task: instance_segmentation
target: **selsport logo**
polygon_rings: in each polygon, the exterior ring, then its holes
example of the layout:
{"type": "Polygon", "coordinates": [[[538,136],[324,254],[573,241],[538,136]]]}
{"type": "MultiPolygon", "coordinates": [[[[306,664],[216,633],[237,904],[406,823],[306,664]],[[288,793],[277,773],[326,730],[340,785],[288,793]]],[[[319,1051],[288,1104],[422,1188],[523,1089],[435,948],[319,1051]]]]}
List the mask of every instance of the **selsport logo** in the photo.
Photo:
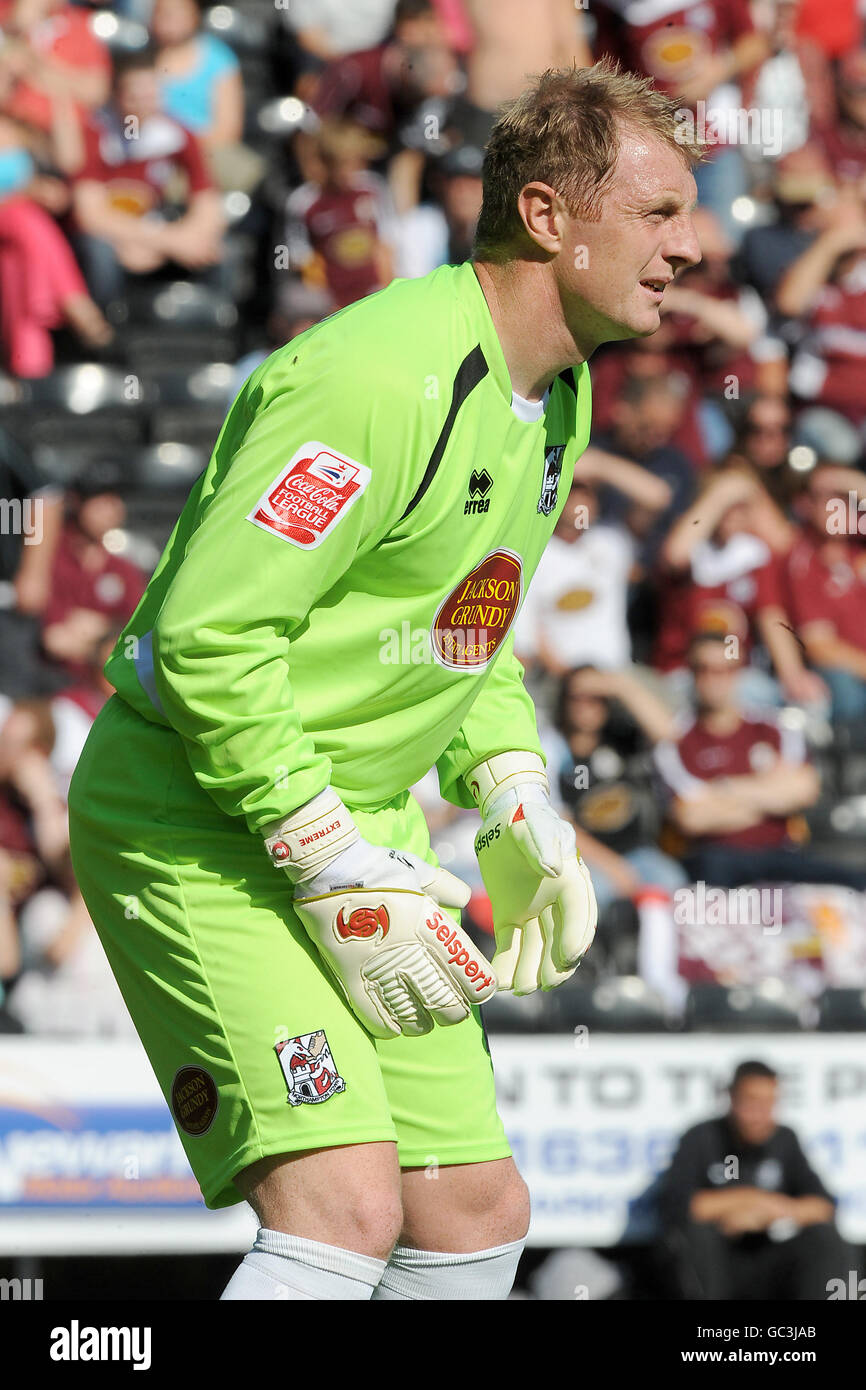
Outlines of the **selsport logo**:
{"type": "Polygon", "coordinates": [[[344,915],[344,909],[341,907],[336,919],[335,929],[338,935],[344,941],[352,939],[369,939],[377,935],[380,941],[387,935],[389,928],[389,916],[385,906],[381,905],[377,908],[361,907],[353,910],[346,921],[344,915]]]}
{"type": "Polygon", "coordinates": [[[481,961],[473,958],[469,948],[473,945],[468,938],[462,938],[455,926],[439,912],[434,912],[433,916],[426,919],[426,927],[433,932],[451,957],[449,964],[463,971],[469,979],[475,981],[476,992],[480,994],[484,990],[495,984],[493,974],[483,974],[483,965],[481,961]]]}
{"type": "Polygon", "coordinates": [[[344,456],[317,441],[310,441],[301,446],[246,517],[252,523],[303,549],[315,549],[347,513],[369,482],[372,472],[367,466],[344,456]]]}
{"type": "Polygon", "coordinates": [[[490,553],[459,582],[441,605],[431,625],[431,643],[434,656],[440,664],[450,669],[480,668],[488,664],[504,641],[518,611],[522,594],[522,561],[516,553],[502,549],[490,553]]]}

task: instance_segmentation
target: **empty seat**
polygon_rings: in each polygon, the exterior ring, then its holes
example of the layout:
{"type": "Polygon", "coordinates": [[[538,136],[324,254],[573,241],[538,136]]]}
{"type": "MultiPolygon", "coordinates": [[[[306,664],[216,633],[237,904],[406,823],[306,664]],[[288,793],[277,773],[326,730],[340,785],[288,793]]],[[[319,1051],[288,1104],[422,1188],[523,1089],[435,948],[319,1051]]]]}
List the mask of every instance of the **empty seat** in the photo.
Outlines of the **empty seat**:
{"type": "Polygon", "coordinates": [[[119,368],[96,363],[83,363],[59,368],[47,377],[24,381],[19,404],[8,412],[9,425],[21,440],[33,447],[40,445],[74,446],[127,444],[143,439],[146,426],[146,414],[140,394],[129,373],[119,368]]]}
{"type": "Polygon", "coordinates": [[[255,111],[255,123],[259,131],[270,137],[287,138],[298,130],[310,128],[313,120],[310,110],[303,101],[294,96],[283,96],[264,102],[255,111]]]}
{"type": "Polygon", "coordinates": [[[112,547],[112,553],[118,555],[134,564],[147,576],[151,575],[159,559],[164,544],[140,529],[124,526],[117,534],[115,543],[112,547]]]}
{"type": "Polygon", "coordinates": [[[0,370],[0,406],[7,408],[18,404],[21,399],[23,388],[22,381],[0,370]]]}
{"type": "Polygon", "coordinates": [[[220,334],[213,331],[182,332],[162,327],[139,327],[129,331],[129,339],[124,347],[131,372],[144,378],[150,376],[168,361],[191,370],[209,362],[216,357],[226,360],[234,360],[238,353],[234,334],[220,334]]]}
{"type": "Polygon", "coordinates": [[[106,8],[95,11],[90,17],[90,27],[93,32],[108,48],[113,55],[119,55],[138,52],[147,46],[149,39],[148,30],[144,25],[133,19],[113,13],[110,9],[106,8]]]}
{"type": "Polygon", "coordinates": [[[210,452],[214,445],[225,418],[226,408],[225,404],[205,409],[194,410],[187,405],[154,410],[150,416],[151,439],[154,444],[166,442],[179,443],[210,452]]]}
{"type": "Polygon", "coordinates": [[[550,1004],[554,994],[539,991],[529,996],[519,997],[506,993],[497,993],[482,1006],[482,1017],[486,1028],[490,1033],[527,1034],[549,1033],[556,1030],[552,1027],[556,1013],[550,1004]]]}
{"type": "Polygon", "coordinates": [[[853,1032],[866,1031],[866,990],[857,988],[844,988],[839,987],[826,989],[820,997],[818,1003],[818,1029],[825,1032],[853,1032]]]}
{"type": "Polygon", "coordinates": [[[236,306],[227,295],[209,285],[196,281],[148,281],[130,285],[122,300],[113,301],[108,307],[107,315],[117,326],[131,323],[143,325],[148,324],[169,326],[180,331],[208,329],[223,331],[232,330],[237,326],[238,315],[236,306]]]}
{"type": "Polygon", "coordinates": [[[136,453],[131,469],[131,481],[136,490],[147,495],[147,501],[152,504],[154,494],[164,497],[171,506],[175,506],[178,494],[186,495],[195,481],[207,465],[209,455],[206,450],[175,441],[167,441],[145,447],[136,453]]]}
{"type": "Polygon", "coordinates": [[[235,370],[231,363],[211,363],[195,367],[173,367],[168,370],[150,366],[143,374],[148,393],[154,403],[150,413],[150,437],[155,444],[167,441],[210,450],[223,424],[232,398],[235,370]]]}
{"type": "Polygon", "coordinates": [[[203,28],[227,44],[239,55],[267,54],[270,45],[274,11],[271,7],[258,9],[247,7],[230,6],[221,4],[206,10],[203,20],[203,28]]]}
{"type": "Polygon", "coordinates": [[[100,454],[100,450],[78,444],[48,444],[38,444],[33,450],[33,457],[37,465],[51,480],[67,487],[89,460],[100,454]]]}
{"type": "Polygon", "coordinates": [[[155,368],[148,374],[147,383],[155,402],[167,406],[185,405],[194,408],[225,404],[234,381],[235,369],[231,362],[209,362],[191,369],[184,367],[155,368]]]}
{"type": "Polygon", "coordinates": [[[815,1010],[799,993],[778,979],[768,979],[751,988],[710,984],[693,986],[687,997],[685,1012],[685,1026],[692,1031],[796,1031],[808,1026],[814,1018],[815,1010]]]}
{"type": "Polygon", "coordinates": [[[840,790],[843,795],[857,795],[862,796],[866,791],[866,753],[851,750],[842,760],[840,776],[840,790]]]}
{"type": "Polygon", "coordinates": [[[613,976],[596,984],[581,983],[577,976],[550,993],[551,1005],[555,1017],[552,1021],[555,1031],[574,1033],[580,1027],[589,1031],[622,1032],[652,1032],[667,1031],[674,1026],[674,1021],[662,998],[638,976],[613,976]]]}
{"type": "Polygon", "coordinates": [[[127,498],[127,523],[130,531],[134,536],[146,539],[157,555],[161,553],[169,538],[186,499],[180,494],[167,495],[155,494],[137,494],[127,498]]]}

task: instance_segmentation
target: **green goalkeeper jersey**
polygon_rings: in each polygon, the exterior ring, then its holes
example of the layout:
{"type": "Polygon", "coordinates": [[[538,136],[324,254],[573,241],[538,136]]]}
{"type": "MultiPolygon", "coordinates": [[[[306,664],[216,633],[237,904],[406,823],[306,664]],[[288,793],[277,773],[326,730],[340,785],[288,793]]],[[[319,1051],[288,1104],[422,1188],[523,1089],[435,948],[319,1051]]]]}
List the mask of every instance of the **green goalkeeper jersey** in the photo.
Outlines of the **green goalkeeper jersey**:
{"type": "Polygon", "coordinates": [[[246,381],[226,417],[207,468],[194,486],[143,598],[105,667],[120,696],[150,721],[169,726],[182,738],[195,778],[226,814],[243,817],[252,831],[300,806],[330,783],[349,805],[373,810],[407,789],[436,764],[443,796],[459,806],[473,805],[462,775],[489,754],[516,748],[540,751],[534,713],[513,648],[513,620],[568,494],[573,465],[589,440],[591,397],[586,363],[555,378],[542,418],[532,423],[515,414],[507,365],[473,266],[441,267],[421,279],[400,281],[317,324],[271,355],[246,381]]]}

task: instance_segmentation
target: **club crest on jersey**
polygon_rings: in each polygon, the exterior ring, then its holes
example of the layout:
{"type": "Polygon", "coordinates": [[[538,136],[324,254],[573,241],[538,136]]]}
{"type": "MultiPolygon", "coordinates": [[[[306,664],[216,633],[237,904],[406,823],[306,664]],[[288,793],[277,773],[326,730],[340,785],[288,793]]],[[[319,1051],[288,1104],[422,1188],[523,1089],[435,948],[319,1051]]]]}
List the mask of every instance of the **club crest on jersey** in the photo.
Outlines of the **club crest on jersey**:
{"type": "Polygon", "coordinates": [[[344,456],[315,440],[302,445],[246,517],[253,524],[303,549],[313,549],[321,543],[345,515],[367,486],[371,476],[369,467],[344,456]]]}
{"type": "Polygon", "coordinates": [[[338,1073],[324,1030],[318,1030],[311,1033],[280,1041],[275,1046],[288,1090],[287,1102],[294,1107],[301,1104],[318,1104],[347,1089],[345,1081],[338,1073]]]}
{"type": "Polygon", "coordinates": [[[547,448],[545,452],[544,471],[541,491],[537,507],[537,512],[546,516],[550,515],[556,506],[560,476],[565,448],[564,444],[547,448]]]}

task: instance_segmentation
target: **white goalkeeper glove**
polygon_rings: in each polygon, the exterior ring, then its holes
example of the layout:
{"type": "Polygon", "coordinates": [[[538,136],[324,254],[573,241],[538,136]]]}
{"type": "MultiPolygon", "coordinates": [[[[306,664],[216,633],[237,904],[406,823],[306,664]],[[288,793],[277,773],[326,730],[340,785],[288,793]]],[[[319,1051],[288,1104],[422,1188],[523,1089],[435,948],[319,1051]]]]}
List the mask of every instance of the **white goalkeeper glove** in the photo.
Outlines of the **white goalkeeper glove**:
{"type": "Polygon", "coordinates": [[[286,819],[265,827],[265,843],[274,864],[285,871],[294,883],[293,902],[299,917],[355,1015],[376,1038],[429,1033],[435,1022],[446,1026],[467,1018],[471,1004],[484,1002],[497,989],[493,968],[454,919],[439,904],[463,907],[472,892],[459,878],[409,852],[373,845],[362,837],[350,813],[330,787],[286,819]]]}
{"type": "Polygon", "coordinates": [[[500,988],[520,996],[555,987],[571,976],[593,940],[597,923],[597,905],[590,877],[577,849],[573,827],[557,814],[550,801],[542,758],[530,752],[508,752],[488,758],[464,777],[482,815],[482,827],[475,840],[476,855],[492,907],[497,950],[492,963],[500,988]]]}

